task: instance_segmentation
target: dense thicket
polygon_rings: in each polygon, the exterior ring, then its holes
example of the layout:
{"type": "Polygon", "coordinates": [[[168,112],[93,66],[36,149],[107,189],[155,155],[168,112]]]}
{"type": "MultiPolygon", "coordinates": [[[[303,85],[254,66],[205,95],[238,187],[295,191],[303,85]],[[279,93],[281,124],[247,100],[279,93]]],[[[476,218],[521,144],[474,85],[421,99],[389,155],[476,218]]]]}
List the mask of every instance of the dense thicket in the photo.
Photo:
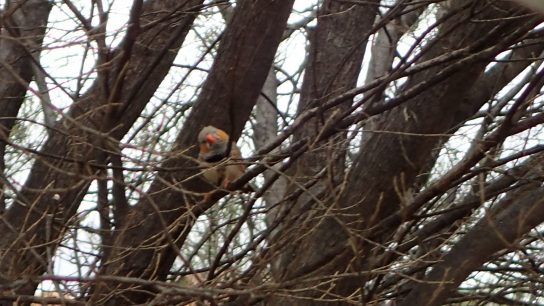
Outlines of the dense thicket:
{"type": "Polygon", "coordinates": [[[40,303],[87,305],[406,305],[478,304],[542,305],[544,249],[540,224],[544,221],[544,160],[541,130],[544,117],[541,94],[544,83],[542,16],[509,0],[414,1],[410,0],[339,1],[250,0],[228,1],[180,0],[86,1],[11,0],[3,4],[0,41],[0,295],[1,305],[40,303]],[[226,186],[213,187],[200,176],[203,167],[197,161],[197,133],[207,124],[222,128],[242,149],[248,169],[245,175],[226,186]],[[252,194],[235,192],[249,181],[257,188],[252,194]]]}

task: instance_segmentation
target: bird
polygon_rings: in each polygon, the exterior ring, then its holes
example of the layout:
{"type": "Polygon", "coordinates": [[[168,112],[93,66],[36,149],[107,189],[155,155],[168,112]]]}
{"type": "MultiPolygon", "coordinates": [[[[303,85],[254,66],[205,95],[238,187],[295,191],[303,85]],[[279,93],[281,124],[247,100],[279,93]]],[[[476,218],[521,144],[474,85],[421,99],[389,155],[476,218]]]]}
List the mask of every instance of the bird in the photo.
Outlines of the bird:
{"type": "MultiPolygon", "coordinates": [[[[204,168],[201,175],[214,186],[225,188],[232,182],[244,174],[246,170],[246,166],[241,162],[242,158],[240,150],[234,142],[230,142],[230,152],[226,153],[229,148],[230,136],[224,131],[211,125],[203,127],[198,136],[199,149],[198,159],[201,167],[204,168]]],[[[247,184],[239,190],[246,192],[253,192],[254,188],[251,185],[247,184]]]]}

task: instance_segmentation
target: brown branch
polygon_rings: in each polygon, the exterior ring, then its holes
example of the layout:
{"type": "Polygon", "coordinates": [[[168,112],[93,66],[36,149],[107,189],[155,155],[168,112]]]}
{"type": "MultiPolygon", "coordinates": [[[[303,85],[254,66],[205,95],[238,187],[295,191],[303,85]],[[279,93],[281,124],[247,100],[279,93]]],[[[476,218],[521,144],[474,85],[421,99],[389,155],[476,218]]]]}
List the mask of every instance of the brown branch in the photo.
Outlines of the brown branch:
{"type": "Polygon", "coordinates": [[[416,301],[426,301],[424,305],[440,305],[463,280],[473,271],[481,266],[491,256],[499,250],[516,248],[514,243],[534,227],[544,221],[544,192],[538,183],[533,183],[508,194],[496,207],[491,210],[466,234],[452,248],[432,269],[428,276],[419,284],[415,285],[404,301],[400,305],[412,305],[416,301]]]}

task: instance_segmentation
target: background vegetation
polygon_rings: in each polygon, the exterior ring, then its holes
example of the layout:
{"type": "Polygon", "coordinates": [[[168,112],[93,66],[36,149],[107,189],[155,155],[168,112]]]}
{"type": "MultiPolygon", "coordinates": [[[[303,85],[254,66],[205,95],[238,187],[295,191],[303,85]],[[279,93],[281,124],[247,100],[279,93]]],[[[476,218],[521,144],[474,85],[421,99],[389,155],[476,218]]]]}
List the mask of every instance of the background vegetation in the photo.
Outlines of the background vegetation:
{"type": "Polygon", "coordinates": [[[542,93],[544,82],[542,16],[512,1],[325,0],[321,1],[219,0],[135,0],[131,2],[100,0],[12,0],[2,3],[0,47],[0,304],[127,305],[488,305],[543,305],[544,247],[541,224],[544,220],[542,124],[544,120],[542,93]],[[249,171],[226,189],[214,188],[200,178],[196,142],[198,131],[207,124],[222,128],[242,147],[249,171]],[[232,192],[249,181],[259,187],[254,194],[232,192]]]}

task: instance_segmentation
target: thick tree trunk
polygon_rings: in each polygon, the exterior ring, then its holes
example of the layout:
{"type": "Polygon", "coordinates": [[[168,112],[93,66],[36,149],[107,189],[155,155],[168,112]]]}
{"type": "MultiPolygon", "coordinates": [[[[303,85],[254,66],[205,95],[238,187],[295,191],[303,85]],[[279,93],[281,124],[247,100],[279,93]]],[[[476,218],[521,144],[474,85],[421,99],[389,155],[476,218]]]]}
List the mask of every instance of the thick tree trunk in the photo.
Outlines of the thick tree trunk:
{"type": "MultiPolygon", "coordinates": [[[[317,26],[310,34],[310,51],[297,112],[298,117],[309,109],[320,106],[332,96],[355,87],[361,68],[367,42],[377,13],[379,1],[370,1],[364,4],[341,3],[336,1],[324,1],[317,17],[317,26]]],[[[332,199],[336,198],[341,189],[341,182],[344,176],[345,156],[348,145],[347,132],[341,131],[327,143],[321,144],[313,143],[326,124],[339,119],[341,114],[347,111],[352,105],[350,98],[333,110],[327,111],[309,120],[294,133],[294,141],[305,140],[312,144],[307,152],[297,161],[289,172],[293,179],[287,193],[297,189],[303,184],[312,180],[325,168],[327,172],[298,199],[296,204],[284,205],[285,209],[291,210],[274,240],[273,247],[281,246],[287,241],[292,241],[285,249],[276,250],[282,253],[273,264],[273,272],[278,282],[289,279],[295,275],[313,250],[308,249],[294,241],[310,232],[319,220],[315,220],[305,221],[298,216],[308,210],[307,204],[315,195],[326,194],[332,199]]],[[[271,297],[268,304],[313,305],[315,301],[271,297]]],[[[311,210],[326,211],[328,208],[315,203],[311,210]]]]}
{"type": "MultiPolygon", "coordinates": [[[[462,68],[450,72],[446,82],[437,82],[430,86],[432,79],[452,63],[441,64],[411,76],[398,94],[402,96],[416,88],[423,88],[403,104],[377,117],[370,130],[364,131],[361,150],[348,175],[342,195],[336,200],[334,209],[325,212],[335,214],[335,218],[323,218],[315,228],[306,229],[297,241],[299,251],[287,257],[293,259],[286,262],[284,279],[296,279],[303,280],[302,276],[317,278],[322,277],[322,287],[316,287],[316,280],[306,283],[307,290],[331,302],[323,304],[339,305],[347,302],[341,299],[349,298],[353,303],[360,302],[367,271],[362,271],[368,264],[369,255],[381,251],[380,242],[385,241],[396,228],[387,228],[378,239],[376,249],[372,251],[372,245],[365,242],[366,230],[409,203],[413,193],[418,191],[419,176],[429,169],[429,160],[434,161],[436,152],[447,139],[446,135],[460,123],[469,118],[486,102],[489,96],[477,101],[470,97],[471,87],[479,78],[484,77],[484,69],[492,58],[524,35],[538,23],[537,18],[533,16],[520,17],[514,20],[505,17],[525,14],[505,1],[497,1],[493,7],[487,6],[485,10],[475,7],[471,1],[451,1],[451,12],[458,11],[454,18],[449,18],[441,26],[436,39],[428,43],[420,62],[432,59],[451,51],[469,47],[468,56],[484,51],[480,57],[476,56],[462,68]],[[470,21],[475,19],[490,21],[483,23],[470,21]],[[488,33],[484,38],[478,33],[488,33]],[[496,44],[498,40],[502,41],[502,46],[496,44]]],[[[317,301],[294,300],[293,305],[316,305],[317,301]]],[[[374,111],[370,106],[369,113],[374,111]]]]}
{"type": "MultiPolygon", "coordinates": [[[[209,191],[209,186],[199,179],[188,179],[199,172],[192,158],[197,156],[196,136],[202,127],[211,124],[228,132],[234,141],[238,139],[254,105],[271,67],[276,50],[280,42],[293,4],[292,0],[278,1],[258,0],[256,1],[243,1],[238,4],[222,38],[215,61],[196,103],[177,138],[169,159],[162,164],[163,169],[150,187],[146,194],[132,210],[125,225],[116,238],[111,257],[105,262],[100,275],[130,276],[153,280],[164,280],[178,254],[193,223],[199,215],[214,203],[208,203],[204,206],[197,206],[198,197],[194,197],[194,192],[209,191]]],[[[117,305],[121,303],[145,303],[157,293],[152,288],[148,288],[114,282],[101,284],[95,288],[93,302],[98,304],[117,305]],[[115,287],[118,291],[114,296],[110,294],[115,287]]]]}
{"type": "Polygon", "coordinates": [[[0,238],[1,257],[0,264],[1,274],[10,281],[23,278],[28,279],[28,284],[17,289],[17,294],[33,295],[37,282],[32,278],[44,274],[50,259],[46,254],[53,254],[67,227],[71,222],[90,183],[100,169],[105,167],[107,152],[117,152],[116,144],[131,127],[167,73],[200,7],[202,0],[186,1],[181,7],[178,0],[156,0],[146,2],[141,11],[135,8],[132,13],[141,26],[146,26],[162,18],[171,11],[180,12],[176,17],[166,18],[141,32],[139,28],[134,28],[132,37],[127,37],[117,50],[113,52],[112,70],[99,70],[99,78],[86,94],[74,102],[64,120],[55,126],[54,131],[44,145],[24,185],[14,202],[4,215],[0,224],[0,231],[4,234],[0,238]]]}
{"type": "MultiPolygon", "coordinates": [[[[78,88],[68,109],[56,111],[61,121],[45,120],[48,136],[37,150],[24,144],[34,136],[19,138],[17,117],[33,76],[41,92],[47,92],[46,73],[37,69],[51,1],[35,0],[11,0],[1,14],[0,65],[0,151],[8,166],[0,159],[0,306],[40,300],[33,292],[40,281],[79,283],[82,300],[43,299],[55,304],[130,305],[137,304],[167,305],[204,299],[204,303],[235,306],[256,305],[349,305],[391,303],[406,305],[437,305],[463,299],[494,301],[517,294],[515,303],[539,293],[523,291],[525,282],[538,288],[538,260],[532,256],[530,247],[539,247],[537,232],[528,233],[544,221],[542,181],[544,145],[519,150],[511,144],[526,136],[524,145],[532,145],[544,120],[539,96],[544,82],[542,63],[544,32],[539,26],[544,18],[508,0],[422,2],[417,0],[319,1],[305,10],[296,35],[306,33],[308,41],[303,83],[291,76],[295,88],[289,94],[300,97],[294,120],[279,132],[274,102],[282,103],[283,89],[276,81],[272,64],[281,40],[294,33],[284,29],[288,19],[302,12],[292,12],[293,0],[250,0],[230,1],[174,0],[134,0],[123,38],[116,49],[109,48],[105,22],[95,27],[82,15],[66,0],[60,8],[69,7],[88,37],[81,42],[96,50],[97,61],[90,75],[96,79],[82,96],[78,88]],[[253,108],[257,123],[252,129],[257,152],[243,178],[264,173],[265,183],[238,212],[240,197],[225,197],[220,211],[209,208],[228,193],[207,183],[199,177],[197,133],[204,125],[214,125],[227,131],[235,142],[240,136],[253,108]],[[188,115],[180,115],[168,100],[152,116],[143,115],[169,71],[188,32],[200,35],[200,23],[192,23],[201,10],[210,21],[203,29],[215,28],[222,4],[226,28],[213,45],[213,64],[188,115]],[[156,113],[173,108],[184,127],[169,123],[156,131],[179,135],[165,151],[160,165],[143,162],[141,177],[155,180],[143,183],[147,191],[125,183],[124,174],[135,170],[123,167],[123,146],[141,145],[153,160],[156,152],[137,139],[158,121],[156,113]],[[87,256],[97,262],[80,264],[78,238],[74,238],[73,256],[82,275],[89,270],[89,277],[56,275],[52,264],[63,263],[65,238],[93,232],[102,239],[87,256]],[[455,289],[474,271],[507,276],[485,288],[486,277],[469,276],[480,284],[467,294],[455,289]],[[83,227],[81,200],[95,199],[101,228],[83,227]],[[196,246],[191,239],[202,227],[193,225],[205,213],[211,224],[196,246]],[[33,164],[20,166],[12,151],[32,156],[33,164]],[[454,133],[472,144],[465,150],[449,137],[454,133]],[[366,85],[356,88],[363,67],[368,66],[366,85]],[[186,283],[179,274],[193,272],[198,283],[186,283]],[[412,29],[400,38],[421,15],[423,31],[412,29]],[[136,204],[125,193],[129,189],[140,194],[136,204]],[[451,165],[442,162],[452,151],[456,154],[451,165]],[[366,44],[372,33],[377,41],[371,50],[366,44]],[[513,271],[491,267],[504,261],[513,271]],[[479,121],[479,131],[463,133],[479,121]],[[416,39],[405,56],[405,43],[416,39]],[[18,175],[26,175],[27,181],[19,186],[18,175]],[[139,127],[132,126],[145,116],[146,122],[139,127]],[[368,62],[364,50],[374,52],[368,62]],[[96,179],[97,191],[88,188],[96,179]],[[125,140],[129,129],[135,137],[125,140]],[[273,101],[264,101],[262,91],[273,101]]],[[[233,190],[247,181],[238,180],[226,188],[233,190]]],[[[293,58],[287,49],[285,64],[293,58]]],[[[102,3],[92,2],[99,12],[102,3]]],[[[172,93],[187,91],[177,87],[172,93]]]]}
{"type": "MultiPolygon", "coordinates": [[[[3,22],[0,34],[0,173],[4,174],[5,164],[5,149],[11,131],[20,108],[24,100],[27,89],[32,77],[33,56],[40,52],[49,14],[51,10],[51,2],[44,0],[37,0],[33,1],[12,1],[10,5],[6,5],[2,13],[3,22]]],[[[4,177],[0,181],[0,210],[3,214],[5,209],[4,194],[4,177]]]]}
{"type": "Polygon", "coordinates": [[[469,274],[479,268],[492,257],[494,253],[505,249],[516,250],[516,241],[523,237],[526,233],[544,221],[544,192],[541,181],[543,165],[541,159],[541,163],[537,165],[526,179],[532,182],[518,189],[508,192],[502,200],[492,209],[444,256],[440,260],[426,276],[423,282],[414,283],[410,293],[399,305],[403,306],[420,305],[425,306],[442,305],[445,301],[469,274]]]}

